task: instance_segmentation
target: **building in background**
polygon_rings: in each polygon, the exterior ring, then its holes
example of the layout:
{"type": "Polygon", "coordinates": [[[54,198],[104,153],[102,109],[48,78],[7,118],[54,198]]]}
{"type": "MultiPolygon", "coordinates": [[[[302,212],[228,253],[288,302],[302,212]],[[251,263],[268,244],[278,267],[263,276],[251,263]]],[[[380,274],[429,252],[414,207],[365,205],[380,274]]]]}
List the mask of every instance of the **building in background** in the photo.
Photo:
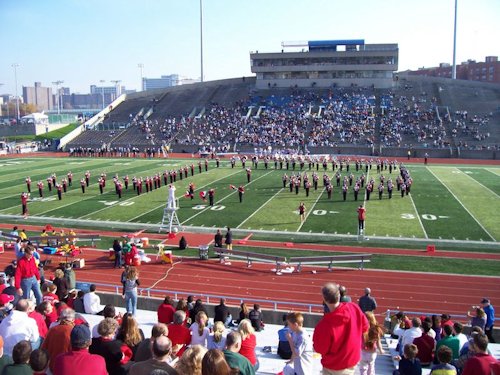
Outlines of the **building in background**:
{"type": "Polygon", "coordinates": [[[167,88],[179,85],[180,79],[178,74],[173,74],[169,75],[163,75],[159,78],[143,78],[143,83],[144,91],[167,88]]]}
{"type": "MultiPolygon", "coordinates": [[[[469,60],[458,65],[457,66],[457,79],[495,83],[500,83],[500,63],[498,60],[498,56],[487,56],[484,62],[477,62],[474,60],[469,60]]],[[[447,63],[442,63],[437,67],[421,68],[416,71],[408,71],[408,75],[428,76],[435,77],[448,78],[452,78],[452,66],[447,63]]]]}
{"type": "Polygon", "coordinates": [[[398,44],[365,44],[365,40],[329,40],[325,41],[291,42],[283,42],[281,52],[264,53],[254,52],[250,53],[251,72],[256,73],[256,86],[260,89],[275,87],[308,87],[357,86],[381,88],[391,88],[394,84],[394,73],[398,68],[398,44]]]}
{"type": "Polygon", "coordinates": [[[34,87],[23,86],[23,99],[24,103],[29,104],[35,105],[38,111],[50,110],[54,108],[53,103],[52,87],[42,87],[41,82],[35,82],[34,87]]]}

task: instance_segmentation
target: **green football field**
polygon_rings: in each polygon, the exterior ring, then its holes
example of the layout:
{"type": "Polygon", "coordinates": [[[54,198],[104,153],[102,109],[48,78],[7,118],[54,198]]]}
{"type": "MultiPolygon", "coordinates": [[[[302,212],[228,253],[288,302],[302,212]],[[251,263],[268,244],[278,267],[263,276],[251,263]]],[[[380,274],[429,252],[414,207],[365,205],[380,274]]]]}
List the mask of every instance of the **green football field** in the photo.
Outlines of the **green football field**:
{"type": "MultiPolygon", "coordinates": [[[[357,233],[357,207],[364,202],[367,210],[365,235],[395,238],[496,242],[500,239],[499,211],[500,207],[500,166],[408,165],[414,182],[410,195],[403,197],[394,189],[393,197],[389,200],[386,191],[380,201],[376,190],[369,201],[364,201],[364,193],[356,203],[351,186],[345,202],[329,165],[328,173],[334,184],[332,200],[328,200],[322,182],[323,169],[320,165],[318,173],[320,178],[318,190],[312,188],[308,198],[302,187],[297,195],[282,186],[282,176],[286,172],[290,175],[294,171],[274,170],[274,163],[266,170],[261,162],[258,169],[252,171],[251,183],[247,183],[246,172],[238,162],[233,170],[227,161],[222,161],[220,168],[215,168],[215,162],[211,161],[208,172],[198,173],[197,160],[179,159],[146,159],[22,158],[20,159],[0,159],[0,214],[4,219],[21,214],[20,192],[26,191],[25,179],[29,175],[32,181],[30,200],[28,204],[30,217],[44,219],[57,218],[67,220],[69,226],[93,222],[106,229],[106,222],[161,224],[168,193],[162,181],[162,187],[139,196],[129,187],[120,200],[115,193],[112,178],[116,173],[119,177],[148,176],[195,163],[195,174],[175,183],[180,209],[176,212],[183,227],[221,228],[226,226],[258,232],[318,233],[344,235],[357,233]],[[49,194],[46,179],[54,172],[59,182],[69,171],[73,173],[73,184],[59,201],[54,188],[49,194]],[[211,207],[199,197],[199,192],[215,188],[215,205],[211,207]],[[82,195],[79,181],[88,169],[91,174],[91,184],[82,195]],[[104,194],[99,193],[97,179],[103,171],[108,176],[104,194]],[[243,203],[239,202],[237,191],[230,189],[230,185],[245,185],[243,203]],[[306,220],[301,224],[297,209],[301,201],[306,205],[306,220]],[[195,186],[194,200],[183,197],[191,181],[195,186]],[[36,184],[41,179],[44,183],[44,198],[39,197],[36,184]]],[[[368,173],[368,178],[373,177],[378,187],[379,176],[374,166],[368,173]]],[[[399,169],[390,175],[388,170],[382,172],[386,178],[391,177],[395,181],[399,169]]],[[[356,176],[361,175],[351,165],[350,171],[356,176]]]]}

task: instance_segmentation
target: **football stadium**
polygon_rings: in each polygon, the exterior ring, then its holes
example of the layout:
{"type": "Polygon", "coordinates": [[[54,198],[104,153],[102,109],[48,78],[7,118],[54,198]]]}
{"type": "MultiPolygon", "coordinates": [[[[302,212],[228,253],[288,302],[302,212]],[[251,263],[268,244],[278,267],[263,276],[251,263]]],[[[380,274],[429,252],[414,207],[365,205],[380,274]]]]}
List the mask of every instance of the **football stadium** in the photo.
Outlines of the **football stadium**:
{"type": "MultiPolygon", "coordinates": [[[[103,90],[95,94],[99,105],[74,122],[52,128],[46,120],[8,117],[0,127],[0,284],[0,338],[6,363],[0,363],[0,374],[23,365],[33,373],[186,374],[499,374],[500,344],[494,309],[500,299],[500,160],[500,84],[450,76],[426,76],[401,69],[402,50],[396,38],[384,44],[361,39],[327,39],[283,43],[271,52],[253,50],[248,54],[251,75],[203,81],[203,40],[200,82],[157,88],[141,75],[143,90],[110,95],[103,90]]],[[[57,112],[66,103],[57,80],[57,112]]],[[[5,106],[19,115],[19,99],[5,106]]]]}

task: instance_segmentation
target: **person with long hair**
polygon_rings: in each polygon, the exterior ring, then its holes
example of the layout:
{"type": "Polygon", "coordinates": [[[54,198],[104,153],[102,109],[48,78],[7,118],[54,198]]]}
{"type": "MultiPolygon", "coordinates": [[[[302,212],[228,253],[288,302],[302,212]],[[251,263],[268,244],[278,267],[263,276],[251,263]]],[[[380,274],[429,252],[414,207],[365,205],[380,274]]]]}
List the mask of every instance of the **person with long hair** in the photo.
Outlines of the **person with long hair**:
{"type": "Polygon", "coordinates": [[[129,313],[125,313],[122,319],[121,327],[118,330],[116,338],[120,340],[130,348],[132,352],[132,356],[131,360],[134,360],[135,354],[139,345],[144,338],[144,334],[133,315],[129,313]]]}
{"type": "Polygon", "coordinates": [[[240,354],[248,359],[256,372],[259,367],[259,363],[255,352],[257,342],[256,341],[255,331],[249,319],[243,319],[238,326],[238,331],[240,334],[242,339],[241,346],[239,353],[240,354]]]}
{"type": "Polygon", "coordinates": [[[138,272],[136,267],[130,266],[126,272],[123,282],[123,291],[122,293],[125,300],[126,309],[127,313],[129,313],[135,316],[136,314],[138,293],[137,288],[140,284],[138,277],[138,272]]]}
{"type": "Polygon", "coordinates": [[[249,317],[249,310],[247,305],[243,302],[242,302],[240,306],[240,310],[239,315],[238,324],[244,319],[248,319],[249,317]]]}
{"type": "Polygon", "coordinates": [[[361,355],[361,360],[359,364],[360,375],[375,375],[375,362],[377,355],[377,349],[382,355],[384,352],[381,342],[381,338],[384,334],[384,330],[382,326],[378,324],[378,323],[373,312],[367,311],[365,314],[369,323],[369,330],[363,334],[363,343],[361,355]]]}
{"type": "Polygon", "coordinates": [[[207,348],[207,340],[210,333],[209,329],[207,327],[208,318],[205,312],[199,311],[195,317],[195,321],[190,327],[191,335],[192,333],[191,340],[191,346],[196,345],[201,345],[207,348]]]}
{"type": "Polygon", "coordinates": [[[202,362],[202,375],[230,375],[235,373],[229,366],[226,361],[224,355],[222,351],[217,349],[210,349],[204,356],[202,362]]]}
{"type": "Polygon", "coordinates": [[[185,313],[185,317],[184,324],[188,326],[190,325],[191,319],[189,315],[189,309],[188,302],[183,298],[182,298],[178,300],[176,307],[176,311],[182,311],[185,313]]]}
{"type": "Polygon", "coordinates": [[[225,327],[223,322],[221,321],[216,321],[214,324],[213,329],[213,333],[210,334],[208,338],[207,348],[210,349],[208,350],[213,349],[224,350],[226,342],[225,327]]]}
{"type": "Polygon", "coordinates": [[[471,314],[471,310],[467,312],[467,316],[471,318],[470,325],[472,327],[476,326],[481,328],[484,331],[487,319],[487,318],[486,314],[483,309],[479,306],[474,306],[474,313],[476,314],[471,314]]]}
{"type": "Polygon", "coordinates": [[[182,356],[176,364],[175,367],[176,370],[179,375],[202,375],[202,362],[203,358],[207,351],[207,349],[200,345],[195,345],[190,347],[184,352],[182,356]]]}

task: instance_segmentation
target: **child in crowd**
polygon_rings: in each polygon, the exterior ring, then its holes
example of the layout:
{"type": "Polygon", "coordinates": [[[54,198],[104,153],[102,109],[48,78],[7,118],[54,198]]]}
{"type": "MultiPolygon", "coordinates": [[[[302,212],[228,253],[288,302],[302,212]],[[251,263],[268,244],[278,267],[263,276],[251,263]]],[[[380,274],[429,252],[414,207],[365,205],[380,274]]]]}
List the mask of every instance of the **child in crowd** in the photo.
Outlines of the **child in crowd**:
{"type": "Polygon", "coordinates": [[[419,359],[416,358],[418,353],[418,348],[413,344],[406,344],[404,348],[404,357],[400,361],[398,370],[394,371],[393,375],[422,375],[422,370],[421,365],[419,359]]]}
{"type": "Polygon", "coordinates": [[[304,330],[303,325],[304,319],[302,314],[297,312],[292,312],[287,315],[288,328],[292,331],[286,335],[292,351],[292,356],[290,360],[283,370],[283,375],[304,375],[311,374],[313,370],[313,364],[312,360],[313,350],[311,336],[304,330]]]}
{"type": "Polygon", "coordinates": [[[49,356],[46,350],[42,349],[37,349],[32,351],[30,357],[29,363],[34,375],[44,375],[47,373],[49,362],[49,356]]]}
{"type": "Polygon", "coordinates": [[[457,371],[455,367],[450,364],[453,357],[453,353],[451,349],[444,345],[439,348],[437,352],[437,356],[439,364],[433,366],[430,373],[432,375],[457,375],[457,371]]]}

